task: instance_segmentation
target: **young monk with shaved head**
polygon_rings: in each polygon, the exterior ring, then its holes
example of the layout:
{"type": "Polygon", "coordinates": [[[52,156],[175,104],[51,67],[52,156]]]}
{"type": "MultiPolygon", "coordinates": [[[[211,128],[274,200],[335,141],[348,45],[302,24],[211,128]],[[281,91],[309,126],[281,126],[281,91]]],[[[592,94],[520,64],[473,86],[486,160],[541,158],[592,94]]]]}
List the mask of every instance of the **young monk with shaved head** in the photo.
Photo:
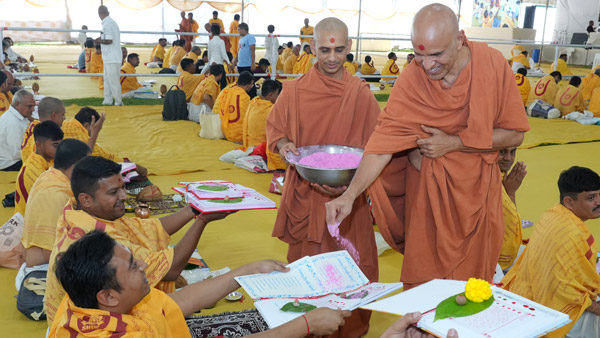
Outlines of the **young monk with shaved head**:
{"type": "MultiPolygon", "coordinates": [[[[352,45],[352,41],[348,39],[348,27],[337,18],[326,18],[316,25],[314,38],[311,42],[311,48],[316,54],[318,61],[306,74],[295,80],[286,82],[267,120],[267,141],[270,152],[278,152],[283,157],[289,152],[298,153],[297,147],[319,144],[331,144],[364,147],[375,126],[380,109],[366,82],[349,74],[343,65],[352,45]]],[[[305,256],[345,249],[327,232],[324,204],[344,192],[345,187],[332,187],[315,185],[301,178],[294,167],[288,165],[281,203],[272,235],[289,244],[287,260],[292,262],[305,256]]],[[[354,204],[354,211],[339,227],[340,235],[351,241],[358,251],[357,263],[371,281],[378,281],[377,256],[371,217],[365,194],[361,194],[354,204]]],[[[360,337],[367,333],[370,313],[358,309],[335,336],[344,337],[360,337]]]]}
{"type": "Polygon", "coordinates": [[[529,128],[522,101],[511,70],[500,53],[483,43],[468,41],[463,31],[459,31],[455,12],[442,4],[432,4],[421,9],[415,16],[411,36],[417,67],[407,67],[400,75],[392,91],[388,104],[379,117],[379,122],[365,149],[365,154],[351,184],[342,196],[327,204],[327,223],[331,224],[345,219],[352,211],[356,199],[368,187],[374,206],[375,218],[384,238],[397,250],[404,254],[401,279],[408,289],[435,278],[466,279],[476,277],[491,281],[497,264],[503,239],[502,187],[500,171],[496,162],[499,149],[518,146],[529,128]]]}

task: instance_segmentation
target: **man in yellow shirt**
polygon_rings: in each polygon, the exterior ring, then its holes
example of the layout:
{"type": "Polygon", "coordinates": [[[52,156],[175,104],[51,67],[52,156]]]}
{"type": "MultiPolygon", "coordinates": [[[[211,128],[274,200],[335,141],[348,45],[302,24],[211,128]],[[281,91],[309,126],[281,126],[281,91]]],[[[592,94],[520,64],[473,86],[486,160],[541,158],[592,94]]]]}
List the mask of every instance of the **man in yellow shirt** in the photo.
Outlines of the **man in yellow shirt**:
{"type": "Polygon", "coordinates": [[[561,54],[558,59],[555,67],[555,63],[551,63],[550,70],[553,71],[557,71],[561,73],[563,75],[573,75],[572,71],[568,68],[567,63],[567,55],[565,54],[561,54]]]}
{"type": "MultiPolygon", "coordinates": [[[[186,286],[174,293],[167,295],[161,291],[150,288],[145,270],[147,265],[132,254],[131,249],[122,245],[105,233],[97,230],[87,234],[77,241],[67,250],[56,264],[57,268],[54,274],[68,293],[60,305],[56,319],[50,329],[48,338],[115,337],[192,338],[184,317],[192,314],[202,308],[208,307],[239,287],[234,278],[239,276],[277,271],[282,272],[288,271],[283,262],[267,260],[247,264],[215,278],[186,286]]],[[[351,312],[321,308],[312,311],[278,327],[248,337],[281,338],[301,337],[311,334],[320,336],[334,333],[351,312]]]]}
{"type": "Polygon", "coordinates": [[[212,19],[210,19],[208,23],[211,25],[216,24],[217,24],[220,26],[221,30],[219,31],[224,32],[225,32],[225,28],[222,20],[218,18],[218,11],[213,11],[212,14],[213,15],[212,19]]]}
{"type": "Polygon", "coordinates": [[[600,290],[600,275],[596,272],[597,252],[594,238],[584,221],[600,218],[600,176],[588,168],[572,167],[561,173],[558,182],[560,202],[543,213],[534,227],[528,244],[523,253],[502,281],[505,289],[558,311],[568,314],[572,322],[550,333],[546,337],[563,337],[567,334],[571,337],[597,337],[599,333],[598,320],[600,313],[600,305],[596,299],[600,290]]]}
{"type": "Polygon", "coordinates": [[[300,35],[310,35],[311,37],[306,37],[300,38],[300,44],[306,43],[310,43],[311,38],[312,40],[312,35],[314,34],[314,27],[309,25],[309,19],[305,17],[304,21],[304,25],[300,30],[300,35]]]}
{"type": "Polygon", "coordinates": [[[244,71],[240,75],[236,84],[222,90],[218,96],[215,104],[213,108],[213,113],[220,115],[221,121],[221,127],[224,135],[227,140],[238,143],[242,143],[243,139],[242,127],[244,119],[250,99],[248,93],[254,86],[253,76],[250,72],[244,71]]]}
{"type": "MultiPolygon", "coordinates": [[[[100,45],[96,45],[95,48],[95,53],[92,53],[91,60],[91,69],[88,73],[103,73],[104,66],[102,54],[100,45]]],[[[99,88],[103,90],[103,77],[93,76],[90,78],[95,79],[99,79],[99,88]]]]}
{"type": "MultiPolygon", "coordinates": [[[[360,69],[360,73],[364,75],[379,75],[380,73],[374,66],[374,64],[371,57],[367,55],[364,60],[364,62],[361,67],[360,69]]],[[[379,82],[381,78],[377,77],[379,78],[366,78],[364,79],[368,82],[379,82]]]]}
{"type": "MultiPolygon", "coordinates": [[[[190,12],[186,15],[188,16],[188,20],[190,24],[191,28],[191,32],[193,32],[197,33],[200,27],[198,21],[194,20],[193,18],[193,14],[194,13],[190,12]]],[[[192,47],[195,46],[195,38],[199,37],[197,36],[199,35],[194,35],[191,41],[192,47]]]]}
{"type": "Polygon", "coordinates": [[[105,114],[99,115],[95,109],[88,107],[82,107],[73,119],[64,122],[62,128],[65,138],[72,138],[77,139],[87,144],[92,150],[92,155],[97,156],[101,156],[111,160],[115,160],[120,162],[126,160],[122,157],[120,157],[105,150],[101,145],[96,142],[105,119],[105,114]]]}
{"type": "Polygon", "coordinates": [[[209,67],[209,72],[197,86],[188,105],[189,116],[189,120],[200,123],[200,114],[211,114],[216,100],[221,90],[220,82],[224,75],[224,65],[214,64],[209,67]]]}
{"type": "Polygon", "coordinates": [[[185,92],[186,96],[186,101],[189,102],[196,88],[201,81],[205,77],[198,75],[194,75],[195,69],[195,62],[191,59],[182,59],[181,63],[182,71],[177,80],[177,84],[179,88],[185,92]]]}
{"type": "Polygon", "coordinates": [[[285,60],[292,54],[292,50],[294,46],[292,42],[290,41],[285,44],[285,47],[281,54],[282,62],[286,63],[285,62],[285,60]]]}
{"type": "Polygon", "coordinates": [[[389,76],[397,76],[400,72],[399,68],[396,63],[397,57],[395,53],[391,51],[388,55],[388,59],[385,65],[382,70],[382,82],[390,83],[394,83],[396,79],[395,77],[385,77],[386,75],[389,76]]]}
{"type": "Polygon", "coordinates": [[[170,59],[172,54],[175,50],[177,48],[175,48],[179,40],[176,40],[172,42],[172,46],[167,50],[166,50],[164,59],[162,64],[162,68],[170,68],[170,59]]]}
{"type": "Polygon", "coordinates": [[[590,101],[593,92],[595,88],[600,88],[600,69],[597,69],[587,75],[582,81],[582,90],[583,98],[587,106],[590,101]]]}
{"type": "MultiPolygon", "coordinates": [[[[221,213],[201,214],[189,206],[173,214],[164,217],[144,219],[125,217],[125,201],[127,197],[121,172],[121,164],[99,157],[89,156],[76,163],[71,176],[71,186],[74,198],[66,205],[58,223],[55,241],[50,258],[48,271],[53,271],[57,255],[66,251],[73,242],[92,230],[101,230],[113,237],[116,241],[130,249],[135,259],[143,261],[147,266],[146,271],[149,284],[168,293],[175,291],[174,282],[179,276],[197,245],[203,231],[209,222],[226,217],[229,213],[221,213]],[[170,237],[194,219],[195,219],[180,241],[173,247],[169,247],[170,237]]],[[[48,321],[51,325],[57,309],[65,294],[54,274],[48,274],[45,301],[48,321]]]]}
{"type": "Polygon", "coordinates": [[[558,83],[562,80],[562,76],[560,72],[555,71],[545,76],[538,81],[536,85],[530,93],[529,98],[528,105],[534,100],[538,99],[543,101],[551,105],[554,103],[558,89],[558,83]]]}
{"type": "Polygon", "coordinates": [[[524,68],[519,68],[516,74],[515,75],[515,80],[520,92],[520,94],[522,98],[524,106],[526,106],[528,101],[531,88],[530,82],[526,76],[528,71],[524,68]]]}
{"type": "Polygon", "coordinates": [[[519,162],[513,167],[516,155],[516,147],[499,150],[498,166],[503,176],[502,184],[503,182],[502,202],[505,228],[503,241],[500,253],[500,257],[498,263],[505,272],[513,263],[517,258],[522,242],[522,226],[521,219],[516,206],[516,193],[527,173],[525,163],[519,162]]]}
{"type": "MultiPolygon", "coordinates": [[[[282,88],[281,83],[273,80],[265,80],[261,88],[261,96],[256,97],[250,101],[248,108],[243,121],[243,147],[255,147],[267,141],[266,134],[266,121],[268,116],[271,111],[273,105],[276,101],[282,88]]],[[[266,151],[267,163],[269,170],[282,170],[286,169],[286,165],[279,154],[271,152],[267,149],[266,151]]]]}
{"type": "Polygon", "coordinates": [[[51,166],[50,162],[53,161],[56,152],[56,148],[65,135],[60,127],[54,121],[44,121],[35,126],[33,133],[36,146],[36,151],[30,155],[28,159],[24,161],[22,166],[17,176],[16,183],[15,206],[15,213],[19,213],[25,215],[26,204],[29,197],[29,193],[31,189],[38,177],[51,166]]]}
{"type": "MultiPolygon", "coordinates": [[[[31,189],[26,207],[22,237],[21,241],[25,249],[25,262],[20,268],[15,280],[15,284],[20,293],[28,291],[22,282],[30,277],[47,278],[43,272],[47,272],[50,254],[54,243],[58,219],[69,199],[73,197],[70,185],[70,176],[75,163],[90,154],[90,149],[85,143],[74,139],[67,139],[60,142],[56,150],[55,165],[44,172],[40,175],[31,189]]],[[[39,299],[39,303],[35,307],[31,313],[32,317],[43,314],[43,299],[39,299]]],[[[19,307],[20,298],[17,298],[17,306],[19,307]]]]}
{"type": "Polygon", "coordinates": [[[509,64],[512,66],[513,70],[518,69],[523,67],[527,69],[531,69],[528,58],[528,53],[527,51],[523,51],[518,55],[509,59],[509,64]]]}
{"type": "Polygon", "coordinates": [[[283,70],[284,74],[293,74],[295,64],[297,62],[300,50],[300,45],[297,45],[293,47],[291,52],[284,61],[284,68],[283,70]]]}
{"type": "Polygon", "coordinates": [[[569,82],[569,85],[563,87],[558,90],[554,103],[554,107],[560,110],[563,116],[575,111],[582,113],[586,108],[584,102],[583,96],[581,91],[579,87],[582,81],[580,77],[576,76],[572,76],[569,82]]]}
{"type": "MultiPolygon", "coordinates": [[[[240,17],[239,13],[234,15],[234,20],[232,21],[230,25],[229,34],[239,34],[239,30],[238,29],[240,22],[239,23],[240,17]]],[[[230,50],[228,50],[232,53],[233,57],[236,57],[238,52],[238,45],[240,37],[238,36],[232,36],[230,37],[231,45],[230,50]]]]}
{"type": "MultiPolygon", "coordinates": [[[[136,91],[143,86],[137,81],[137,77],[131,77],[133,76],[126,77],[124,76],[120,78],[121,85],[122,97],[126,98],[130,98],[134,97],[136,91]]],[[[140,61],[139,59],[139,55],[135,53],[132,53],[127,56],[127,60],[121,68],[120,72],[123,74],[135,74],[136,72],[135,68],[139,65],[140,61]]]]}
{"type": "Polygon", "coordinates": [[[186,52],[184,48],[186,41],[182,39],[176,41],[172,51],[169,57],[169,61],[170,65],[168,67],[175,71],[176,71],[180,63],[184,56],[185,56],[186,52]]]}
{"type": "Polygon", "coordinates": [[[163,61],[165,57],[165,53],[166,53],[164,48],[167,44],[167,39],[165,38],[160,38],[157,45],[155,45],[151,53],[150,61],[145,65],[149,68],[162,68],[163,61]]]}
{"type": "Polygon", "coordinates": [[[32,121],[23,136],[23,141],[21,147],[21,159],[26,160],[36,149],[36,143],[33,139],[33,130],[35,126],[41,122],[49,120],[53,121],[61,128],[65,118],[65,110],[64,103],[59,99],[52,97],[46,96],[39,102],[38,109],[39,120],[32,121]]]}
{"type": "MultiPolygon", "coordinates": [[[[198,46],[193,46],[190,52],[186,53],[182,59],[190,59],[194,61],[194,65],[198,60],[199,57],[202,53],[202,49],[198,46]]],[[[183,72],[183,69],[180,62],[177,68],[177,73],[179,73],[183,72]]]]}
{"type": "Polygon", "coordinates": [[[303,47],[303,51],[302,53],[298,58],[296,62],[293,67],[293,74],[304,74],[308,72],[312,66],[312,61],[313,55],[311,52],[311,48],[309,44],[305,44],[303,47]]]}
{"type": "Polygon", "coordinates": [[[0,73],[0,115],[6,112],[10,107],[12,103],[13,95],[10,90],[13,82],[14,84],[14,79],[11,73],[5,70],[1,70],[0,73]]]}
{"type": "Polygon", "coordinates": [[[346,56],[346,60],[343,65],[343,66],[349,73],[353,75],[355,74],[357,70],[355,66],[354,65],[353,59],[353,55],[352,53],[348,53],[346,56]]]}

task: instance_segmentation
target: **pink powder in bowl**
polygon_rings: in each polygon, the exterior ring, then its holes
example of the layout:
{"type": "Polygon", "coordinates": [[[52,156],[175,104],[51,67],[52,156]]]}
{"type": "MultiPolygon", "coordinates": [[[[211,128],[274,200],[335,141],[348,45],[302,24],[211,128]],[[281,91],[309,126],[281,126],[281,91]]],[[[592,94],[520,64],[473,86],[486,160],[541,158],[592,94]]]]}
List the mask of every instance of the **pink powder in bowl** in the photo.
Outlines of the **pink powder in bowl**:
{"type": "Polygon", "coordinates": [[[326,169],[352,169],[357,168],[361,160],[361,156],[357,154],[353,153],[338,153],[332,154],[324,152],[317,152],[300,159],[299,164],[312,167],[326,169]]]}

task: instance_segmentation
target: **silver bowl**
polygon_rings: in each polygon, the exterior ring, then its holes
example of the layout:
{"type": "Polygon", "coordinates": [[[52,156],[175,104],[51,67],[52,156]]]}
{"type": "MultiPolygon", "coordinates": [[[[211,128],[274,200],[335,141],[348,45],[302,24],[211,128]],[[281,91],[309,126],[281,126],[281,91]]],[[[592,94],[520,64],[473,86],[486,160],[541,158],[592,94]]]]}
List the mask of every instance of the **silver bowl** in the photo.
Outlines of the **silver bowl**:
{"type": "Polygon", "coordinates": [[[310,182],[322,185],[327,185],[333,187],[345,186],[349,185],[356,171],[356,168],[346,169],[326,169],[303,165],[299,163],[302,158],[317,152],[324,152],[332,154],[337,153],[353,153],[362,156],[363,154],[363,149],[348,146],[338,145],[311,145],[297,148],[300,154],[298,156],[290,152],[287,153],[285,158],[289,163],[294,165],[300,176],[310,182]]]}

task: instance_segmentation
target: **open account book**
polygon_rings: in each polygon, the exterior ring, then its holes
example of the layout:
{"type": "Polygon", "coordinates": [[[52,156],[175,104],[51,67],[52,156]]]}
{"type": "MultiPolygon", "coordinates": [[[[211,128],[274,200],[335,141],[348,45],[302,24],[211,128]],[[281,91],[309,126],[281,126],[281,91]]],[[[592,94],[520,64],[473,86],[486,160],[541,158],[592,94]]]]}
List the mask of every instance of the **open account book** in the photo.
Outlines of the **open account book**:
{"type": "MultiPolygon", "coordinates": [[[[193,207],[203,213],[209,213],[229,211],[265,209],[275,209],[277,204],[273,201],[252,189],[236,184],[233,193],[238,193],[242,196],[236,197],[215,196],[211,199],[209,191],[200,192],[189,184],[184,187],[173,187],[172,189],[185,197],[185,201],[193,207]]],[[[202,182],[196,182],[195,184],[202,182]]]]}
{"type": "Polygon", "coordinates": [[[360,307],[366,309],[400,315],[418,311],[423,314],[417,326],[439,337],[445,337],[449,329],[453,328],[457,330],[460,338],[517,338],[538,337],[565,325],[570,322],[568,315],[544,306],[498,287],[492,285],[492,292],[495,299],[492,305],[484,311],[465,317],[441,319],[434,322],[436,306],[443,300],[453,295],[464,292],[466,281],[444,280],[436,279],[409,290],[382,300],[360,307]]]}
{"type": "Polygon", "coordinates": [[[267,274],[259,274],[235,277],[238,282],[255,302],[256,307],[271,329],[302,315],[304,313],[292,312],[285,312],[280,310],[284,305],[297,299],[302,303],[306,303],[319,307],[328,307],[334,309],[354,310],[360,306],[373,301],[402,287],[402,283],[371,283],[358,267],[347,251],[338,251],[314,256],[307,256],[288,265],[290,272],[275,272],[267,274]]]}

